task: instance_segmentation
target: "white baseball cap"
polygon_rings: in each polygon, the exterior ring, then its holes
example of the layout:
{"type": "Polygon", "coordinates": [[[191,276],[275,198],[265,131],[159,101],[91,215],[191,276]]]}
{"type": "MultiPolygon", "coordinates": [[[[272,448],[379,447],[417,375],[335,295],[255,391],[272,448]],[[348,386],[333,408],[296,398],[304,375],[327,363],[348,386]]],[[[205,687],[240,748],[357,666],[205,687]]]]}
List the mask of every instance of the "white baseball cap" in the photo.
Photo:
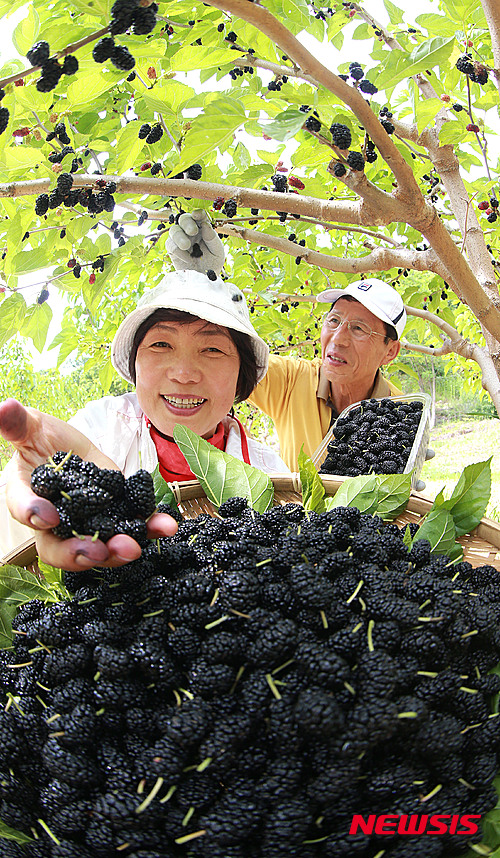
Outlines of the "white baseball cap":
{"type": "Polygon", "coordinates": [[[384,281],[374,278],[352,282],[344,289],[333,289],[322,291],[315,300],[321,302],[335,303],[340,297],[351,296],[362,304],[377,317],[394,328],[399,339],[403,332],[407,318],[402,299],[396,290],[384,281]]]}
{"type": "Polygon", "coordinates": [[[111,347],[111,362],[120,375],[128,381],[133,382],[129,368],[129,362],[135,335],[140,325],[156,310],[160,308],[183,311],[214,324],[244,333],[250,337],[257,364],[257,381],[261,380],[267,372],[269,355],[269,349],[266,343],[258,336],[249,319],[249,311],[243,293],[233,284],[219,278],[212,280],[202,273],[192,270],[179,270],[165,275],[157,286],[147,291],[139,300],[136,308],[123,321],[116,332],[111,347]]]}

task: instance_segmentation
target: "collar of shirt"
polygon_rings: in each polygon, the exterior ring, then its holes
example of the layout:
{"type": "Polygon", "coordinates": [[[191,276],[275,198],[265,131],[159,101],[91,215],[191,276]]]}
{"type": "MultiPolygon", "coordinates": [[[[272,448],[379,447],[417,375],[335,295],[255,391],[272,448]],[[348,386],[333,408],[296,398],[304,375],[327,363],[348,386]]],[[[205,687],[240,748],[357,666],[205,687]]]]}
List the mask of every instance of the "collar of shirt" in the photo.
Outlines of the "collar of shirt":
{"type": "MultiPolygon", "coordinates": [[[[332,409],[332,414],[330,422],[330,427],[339,415],[334,408],[330,396],[330,383],[325,374],[322,366],[319,367],[319,376],[317,390],[317,398],[324,400],[325,404],[332,409]]],[[[375,378],[370,397],[379,398],[387,397],[391,395],[391,391],[389,385],[378,368],[375,378]]]]}
{"type": "MultiPolygon", "coordinates": [[[[332,408],[333,404],[330,395],[330,383],[325,374],[321,365],[319,371],[319,376],[316,394],[318,398],[323,399],[328,406],[332,408]]],[[[371,391],[370,396],[376,398],[383,398],[391,395],[389,385],[379,370],[377,370],[373,386],[371,391]]]]}

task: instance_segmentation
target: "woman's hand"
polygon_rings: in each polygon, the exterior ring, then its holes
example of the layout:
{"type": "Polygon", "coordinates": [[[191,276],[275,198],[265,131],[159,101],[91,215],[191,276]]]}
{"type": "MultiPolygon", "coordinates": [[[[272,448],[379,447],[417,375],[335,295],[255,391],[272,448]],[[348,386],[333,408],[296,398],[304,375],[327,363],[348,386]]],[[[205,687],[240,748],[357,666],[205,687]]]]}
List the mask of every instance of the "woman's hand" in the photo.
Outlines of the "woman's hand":
{"type": "MultiPolygon", "coordinates": [[[[89,569],[95,566],[120,566],[138,558],[142,551],[137,542],[126,534],[116,534],[106,543],[89,536],[61,540],[51,530],[60,521],[56,507],[48,500],[40,497],[31,490],[31,473],[35,467],[46,462],[49,457],[58,450],[71,451],[86,460],[91,461],[102,468],[117,469],[115,464],[106,456],[84,435],[74,427],[57,418],[24,406],[16,400],[9,399],[0,404],[0,435],[15,447],[16,451],[6,470],[8,477],[6,492],[8,509],[13,518],[37,531],[36,544],[39,557],[52,566],[70,571],[89,569]]],[[[174,519],[164,514],[153,514],[148,521],[148,536],[152,538],[174,535],[178,526],[174,519]]]]}

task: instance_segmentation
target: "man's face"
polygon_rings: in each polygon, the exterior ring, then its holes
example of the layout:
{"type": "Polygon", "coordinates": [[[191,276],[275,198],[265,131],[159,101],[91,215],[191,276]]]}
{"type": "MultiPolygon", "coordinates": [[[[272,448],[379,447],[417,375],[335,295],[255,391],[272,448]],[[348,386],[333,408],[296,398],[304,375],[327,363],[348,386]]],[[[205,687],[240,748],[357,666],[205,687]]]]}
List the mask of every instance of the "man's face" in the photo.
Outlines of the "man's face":
{"type": "Polygon", "coordinates": [[[373,335],[365,339],[355,339],[346,325],[342,324],[335,330],[331,330],[325,320],[321,333],[321,351],[325,375],[332,384],[348,385],[353,384],[365,386],[369,390],[373,383],[376,372],[380,366],[390,363],[399,354],[400,342],[391,340],[385,343],[385,327],[383,322],[358,301],[349,301],[341,298],[335,303],[333,312],[344,321],[354,322],[358,321],[370,327],[374,333],[382,336],[373,335]]]}

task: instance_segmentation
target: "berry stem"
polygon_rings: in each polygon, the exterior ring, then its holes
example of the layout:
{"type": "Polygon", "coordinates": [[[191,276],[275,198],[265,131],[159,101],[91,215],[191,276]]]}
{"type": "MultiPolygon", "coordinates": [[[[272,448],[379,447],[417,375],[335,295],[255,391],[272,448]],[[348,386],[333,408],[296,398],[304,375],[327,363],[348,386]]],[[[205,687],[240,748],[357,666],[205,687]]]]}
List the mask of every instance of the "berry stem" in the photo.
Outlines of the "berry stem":
{"type": "Polygon", "coordinates": [[[136,814],[142,813],[151,803],[161,788],[165,780],[161,777],[158,777],[155,784],[149,793],[143,801],[135,810],[136,814]]]}

